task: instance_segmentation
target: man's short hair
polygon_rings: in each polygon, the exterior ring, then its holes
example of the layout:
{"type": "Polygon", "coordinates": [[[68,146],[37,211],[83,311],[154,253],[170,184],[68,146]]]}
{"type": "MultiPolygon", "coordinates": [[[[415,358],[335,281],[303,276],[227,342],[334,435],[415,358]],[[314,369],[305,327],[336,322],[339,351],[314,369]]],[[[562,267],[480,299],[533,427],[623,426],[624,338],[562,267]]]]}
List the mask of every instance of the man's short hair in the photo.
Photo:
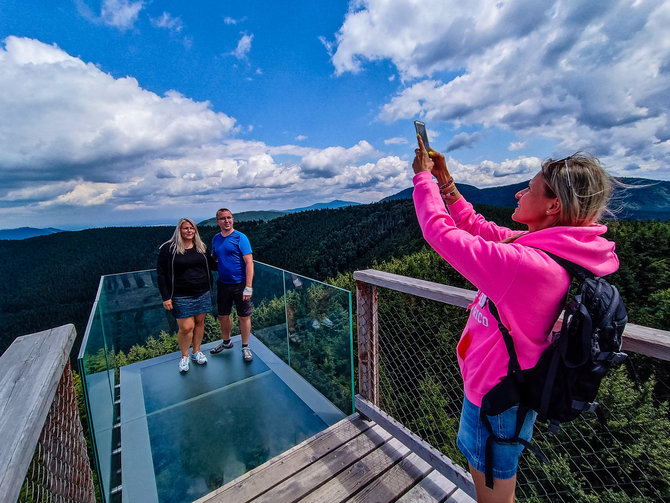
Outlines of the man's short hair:
{"type": "Polygon", "coordinates": [[[232,212],[227,208],[221,208],[217,210],[215,216],[218,216],[219,213],[222,212],[226,211],[232,214],[232,212]]]}

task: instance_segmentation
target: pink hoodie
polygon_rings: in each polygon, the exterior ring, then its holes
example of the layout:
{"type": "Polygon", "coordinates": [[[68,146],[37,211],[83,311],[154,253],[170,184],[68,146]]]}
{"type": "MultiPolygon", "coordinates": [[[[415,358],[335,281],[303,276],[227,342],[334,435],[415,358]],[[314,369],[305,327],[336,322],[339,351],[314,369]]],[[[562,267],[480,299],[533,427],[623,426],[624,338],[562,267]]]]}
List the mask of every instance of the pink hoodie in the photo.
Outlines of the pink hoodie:
{"type": "Polygon", "coordinates": [[[509,357],[495,319],[490,312],[486,300],[489,296],[498,308],[501,318],[513,337],[520,365],[524,369],[534,366],[545,348],[549,345],[551,331],[561,311],[570,280],[568,273],[538,247],[582,266],[601,277],[618,270],[619,261],[614,251],[615,244],[601,237],[608,229],[603,225],[553,227],[522,235],[512,243],[501,243],[506,238],[520,233],[487,221],[473,210],[473,206],[462,198],[446,209],[436,184],[429,172],[415,174],[413,198],[418,219],[426,242],[479,290],[474,301],[469,307],[469,318],[457,347],[457,354],[467,398],[477,406],[481,406],[482,397],[506,375],[509,357]]]}

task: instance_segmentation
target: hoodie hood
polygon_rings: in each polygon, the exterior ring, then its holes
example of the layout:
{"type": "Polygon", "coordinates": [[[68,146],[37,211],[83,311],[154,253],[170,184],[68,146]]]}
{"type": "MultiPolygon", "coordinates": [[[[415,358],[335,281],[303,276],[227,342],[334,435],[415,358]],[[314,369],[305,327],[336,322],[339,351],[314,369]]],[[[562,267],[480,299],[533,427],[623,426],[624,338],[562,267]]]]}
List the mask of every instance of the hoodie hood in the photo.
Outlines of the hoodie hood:
{"type": "Polygon", "coordinates": [[[526,234],[518,238],[515,242],[527,246],[536,247],[570,261],[587,269],[597,276],[605,276],[616,271],[619,266],[619,261],[615,251],[615,243],[601,236],[608,230],[605,225],[595,224],[582,227],[568,226],[557,226],[526,234]]]}

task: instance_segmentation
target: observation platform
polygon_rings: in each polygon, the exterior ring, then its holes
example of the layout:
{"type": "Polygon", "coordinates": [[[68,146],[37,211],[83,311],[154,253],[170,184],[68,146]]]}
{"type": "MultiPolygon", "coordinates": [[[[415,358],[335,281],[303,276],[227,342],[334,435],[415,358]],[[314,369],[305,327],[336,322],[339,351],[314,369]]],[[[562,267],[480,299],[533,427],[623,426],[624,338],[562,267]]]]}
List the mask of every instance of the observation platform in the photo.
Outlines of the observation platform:
{"type": "MultiPolygon", "coordinates": [[[[255,361],[247,365],[241,358],[239,337],[234,337],[235,349],[211,356],[206,366],[193,365],[186,375],[179,374],[174,320],[161,307],[154,270],[103,276],[77,360],[102,502],[207,502],[364,501],[473,502],[474,486],[455,441],[463,389],[453,351],[464,309],[472,300],[474,292],[373,270],[356,271],[358,394],[354,395],[352,299],[350,292],[256,262],[252,349],[255,361]]],[[[11,501],[46,494],[61,501],[95,501],[86,443],[82,432],[68,356],[75,338],[74,326],[69,325],[18,338],[2,356],[0,398],[0,437],[8,443],[0,462],[0,493],[11,501]]],[[[533,439],[553,461],[541,466],[530,456],[521,457],[517,495],[522,500],[576,503],[587,497],[621,501],[668,501],[670,473],[663,462],[668,435],[667,404],[652,402],[652,380],[636,390],[622,371],[612,373],[601,402],[612,426],[595,426],[586,417],[565,425],[562,436],[550,439],[537,424],[533,439]],[[648,445],[650,449],[630,449],[631,442],[648,445]],[[631,408],[640,401],[639,413],[631,408]]],[[[670,360],[670,332],[628,324],[622,347],[664,373],[670,360]]],[[[207,317],[204,351],[217,344],[220,336],[215,318],[207,317]]]]}

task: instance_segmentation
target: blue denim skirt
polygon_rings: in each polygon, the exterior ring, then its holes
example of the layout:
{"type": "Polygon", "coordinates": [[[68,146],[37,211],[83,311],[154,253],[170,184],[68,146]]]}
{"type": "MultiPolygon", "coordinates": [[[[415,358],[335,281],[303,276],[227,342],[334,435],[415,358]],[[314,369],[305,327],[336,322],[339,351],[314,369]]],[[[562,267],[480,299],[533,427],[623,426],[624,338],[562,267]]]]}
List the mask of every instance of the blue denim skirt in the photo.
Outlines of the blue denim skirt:
{"type": "Polygon", "coordinates": [[[172,300],[173,307],[172,312],[175,318],[179,319],[191,317],[196,315],[210,312],[212,309],[211,293],[208,291],[199,296],[195,296],[173,297],[172,300]]]}
{"type": "MultiPolygon", "coordinates": [[[[473,468],[480,472],[485,473],[485,448],[489,433],[480,418],[480,409],[465,397],[457,437],[457,445],[473,468]]],[[[521,443],[501,444],[493,442],[493,477],[500,480],[512,478],[517,472],[519,458],[524,447],[521,443]]],[[[498,438],[513,438],[515,431],[518,406],[515,406],[496,416],[489,416],[493,432],[498,438]]],[[[526,416],[525,421],[520,433],[521,438],[530,442],[533,432],[533,426],[537,416],[536,411],[529,411],[526,416]]]]}

